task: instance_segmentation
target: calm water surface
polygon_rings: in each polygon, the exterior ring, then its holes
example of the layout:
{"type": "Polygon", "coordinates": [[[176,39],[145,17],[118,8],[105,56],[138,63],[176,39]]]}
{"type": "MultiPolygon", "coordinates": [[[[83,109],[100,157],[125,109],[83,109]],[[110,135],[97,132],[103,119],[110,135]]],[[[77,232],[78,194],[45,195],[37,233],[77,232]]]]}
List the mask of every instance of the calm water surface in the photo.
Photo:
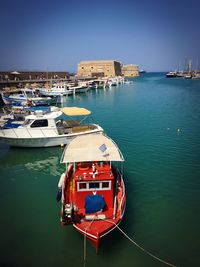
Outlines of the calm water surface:
{"type": "MultiPolygon", "coordinates": [[[[200,80],[168,79],[161,73],[154,74],[148,73],[133,80],[133,84],[126,84],[104,90],[91,91],[86,95],[77,95],[66,100],[66,105],[85,107],[91,110],[94,118],[116,142],[119,146],[126,160],[124,167],[127,198],[127,205],[124,219],[120,226],[127,234],[146,249],[162,259],[179,266],[187,267],[200,266],[200,233],[199,229],[200,221],[200,140],[199,136],[200,128],[199,120],[200,116],[200,80]]],[[[40,149],[9,148],[5,145],[0,145],[0,169],[1,173],[0,184],[1,191],[0,198],[1,208],[0,247],[1,251],[0,266],[5,267],[55,267],[74,267],[83,266],[83,237],[71,227],[61,227],[59,222],[60,210],[60,203],[56,202],[57,183],[64,166],[59,163],[62,151],[61,147],[40,149]]],[[[123,266],[148,267],[166,266],[147,255],[132,244],[117,230],[103,241],[98,256],[88,242],[87,247],[87,260],[85,266],[90,267],[110,266],[119,267],[123,266]]]]}

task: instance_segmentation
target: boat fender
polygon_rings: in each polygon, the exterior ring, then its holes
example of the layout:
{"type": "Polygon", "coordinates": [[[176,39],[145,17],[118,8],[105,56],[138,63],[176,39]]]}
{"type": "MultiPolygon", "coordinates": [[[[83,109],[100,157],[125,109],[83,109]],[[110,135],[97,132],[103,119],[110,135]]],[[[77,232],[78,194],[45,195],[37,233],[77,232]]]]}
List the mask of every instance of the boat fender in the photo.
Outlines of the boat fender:
{"type": "Polygon", "coordinates": [[[56,199],[58,203],[61,199],[62,195],[62,186],[64,182],[65,177],[65,173],[62,173],[62,175],[60,177],[58,185],[58,192],[57,190],[56,199]]]}
{"type": "Polygon", "coordinates": [[[62,173],[59,180],[58,184],[58,188],[62,188],[63,183],[65,178],[65,173],[62,173]]]}
{"type": "Polygon", "coordinates": [[[61,199],[62,195],[62,189],[60,187],[57,193],[56,198],[56,199],[58,203],[61,199]]]}

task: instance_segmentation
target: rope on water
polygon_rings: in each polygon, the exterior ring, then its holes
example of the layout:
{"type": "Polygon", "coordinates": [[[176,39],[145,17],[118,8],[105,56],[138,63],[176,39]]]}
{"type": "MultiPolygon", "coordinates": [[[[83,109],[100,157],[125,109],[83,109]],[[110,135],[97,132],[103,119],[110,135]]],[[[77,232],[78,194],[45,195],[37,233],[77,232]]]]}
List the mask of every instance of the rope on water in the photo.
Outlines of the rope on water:
{"type": "Polygon", "coordinates": [[[83,263],[83,267],[86,267],[86,255],[87,249],[86,251],[87,247],[87,231],[91,226],[94,221],[94,218],[90,223],[85,229],[84,236],[84,248],[83,263]]]}
{"type": "Polygon", "coordinates": [[[118,230],[131,242],[140,249],[147,254],[157,260],[169,266],[174,267],[178,267],[161,259],[149,252],[142,247],[138,244],[123,231],[117,224],[111,221],[107,220],[104,220],[115,225],[118,230]]]}
{"type": "Polygon", "coordinates": [[[86,241],[86,232],[85,230],[84,237],[84,259],[83,266],[86,267],[86,246],[87,242],[86,241]]]}

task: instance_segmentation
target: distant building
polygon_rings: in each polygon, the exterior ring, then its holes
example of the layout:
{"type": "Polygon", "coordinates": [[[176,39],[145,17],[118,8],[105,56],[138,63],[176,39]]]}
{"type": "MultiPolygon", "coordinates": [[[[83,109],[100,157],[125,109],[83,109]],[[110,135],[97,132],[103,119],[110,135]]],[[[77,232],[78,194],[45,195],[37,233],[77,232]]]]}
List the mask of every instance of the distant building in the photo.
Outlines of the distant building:
{"type": "Polygon", "coordinates": [[[28,80],[36,80],[55,79],[65,79],[69,78],[69,74],[68,72],[60,71],[50,71],[46,72],[40,71],[11,71],[13,72],[5,71],[0,71],[0,81],[13,81],[28,80]]]}
{"type": "Polygon", "coordinates": [[[139,69],[138,65],[134,65],[131,64],[127,65],[123,65],[122,68],[122,75],[126,77],[134,77],[139,76],[139,69]]]}
{"type": "Polygon", "coordinates": [[[117,61],[113,60],[101,60],[97,61],[81,61],[78,65],[77,73],[78,77],[110,77],[121,76],[121,63],[117,61]]]}

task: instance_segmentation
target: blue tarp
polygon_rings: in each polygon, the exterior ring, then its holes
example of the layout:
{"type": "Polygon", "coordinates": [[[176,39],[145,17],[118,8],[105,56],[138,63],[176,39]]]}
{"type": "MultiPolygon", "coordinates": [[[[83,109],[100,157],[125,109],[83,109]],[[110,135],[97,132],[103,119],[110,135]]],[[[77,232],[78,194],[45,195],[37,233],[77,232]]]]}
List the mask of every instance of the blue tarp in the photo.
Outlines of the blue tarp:
{"type": "Polygon", "coordinates": [[[30,111],[42,110],[45,111],[50,111],[50,107],[48,106],[32,106],[30,107],[26,107],[23,109],[30,111]]]}
{"type": "Polygon", "coordinates": [[[105,202],[102,195],[87,195],[85,198],[85,210],[86,214],[93,213],[99,211],[105,207],[105,202]]]}
{"type": "Polygon", "coordinates": [[[14,119],[8,119],[6,123],[4,124],[3,128],[5,129],[18,128],[20,125],[21,127],[21,124],[13,123],[13,121],[18,121],[14,119]]]}

